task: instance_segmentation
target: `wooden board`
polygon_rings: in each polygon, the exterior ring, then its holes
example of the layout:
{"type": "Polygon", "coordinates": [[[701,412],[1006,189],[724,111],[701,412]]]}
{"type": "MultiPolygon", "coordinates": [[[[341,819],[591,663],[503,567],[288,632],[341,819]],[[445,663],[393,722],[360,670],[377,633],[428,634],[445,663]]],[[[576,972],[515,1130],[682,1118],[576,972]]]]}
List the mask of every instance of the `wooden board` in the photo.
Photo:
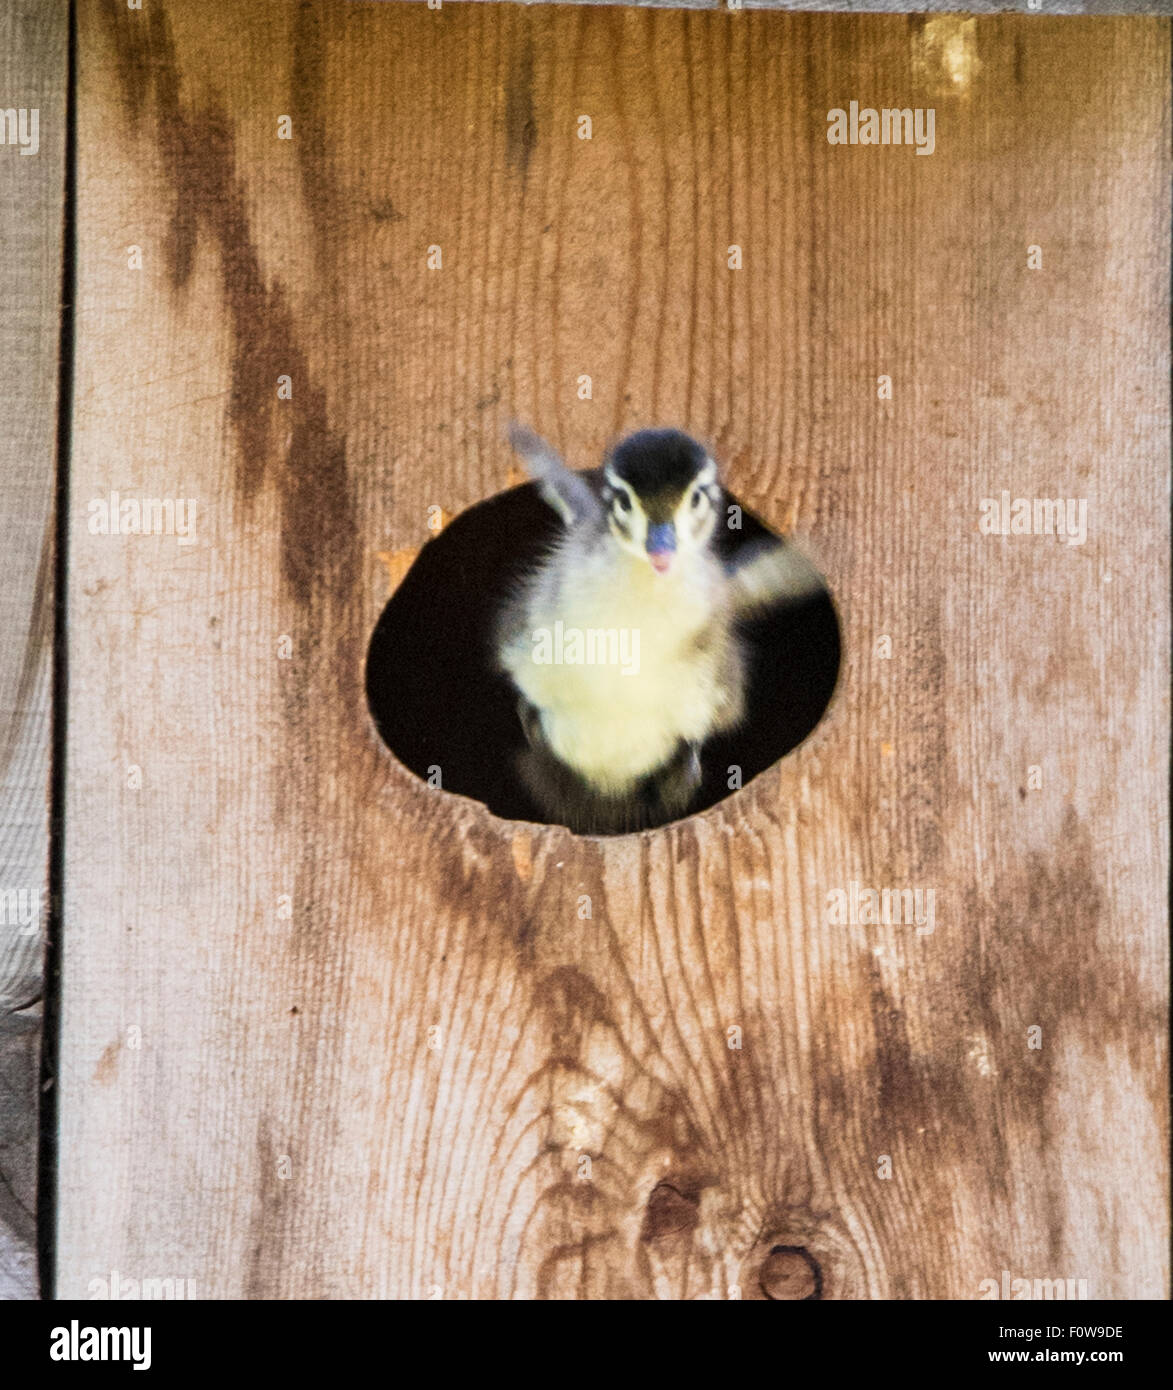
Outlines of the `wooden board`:
{"type": "Polygon", "coordinates": [[[1161,21],[842,17],[537,8],[255,4],[82,7],[79,84],[79,335],[70,542],[70,714],[58,1294],[74,1298],[105,1277],[191,1279],[200,1297],[767,1297],[812,1291],[834,1298],[977,1298],[991,1279],[1086,1279],[1091,1297],[1158,1297],[1167,1289],[1165,919],[1168,618],[1169,25],[1161,21]],[[807,744],[716,809],[673,828],[605,842],[511,821],[427,787],[396,764],[373,734],[361,687],[365,648],[395,573],[428,538],[429,507],[454,515],[510,482],[504,424],[517,414],[585,466],[624,428],[675,421],[714,441],[743,500],[818,555],[841,608],[846,662],[830,712],[807,744]],[[828,144],[827,112],[854,100],[935,109],[937,151],[828,144]],[[981,501],[1012,496],[1087,499],[1087,543],[980,534],[981,501]],[[90,503],[126,497],[196,500],[196,538],[90,534],[90,503]],[[829,904],[852,884],[935,893],[934,931],[829,922],[829,904]]]}
{"type": "Polygon", "coordinates": [[[64,129],[68,9],[42,0],[9,0],[0,7],[0,112],[16,112],[14,127],[0,115],[0,348],[4,368],[0,381],[0,506],[3,541],[0,547],[0,1299],[35,1297],[38,1289],[35,1253],[37,1138],[43,950],[48,916],[49,790],[53,617],[54,509],[65,142],[64,129]]]}
{"type": "MultiPolygon", "coordinates": [[[[761,10],[780,11],[915,14],[957,12],[956,0],[626,0],[629,6],[719,11],[724,12],[761,10]]],[[[1019,12],[1035,15],[1092,15],[1111,14],[1164,15],[1173,13],[1173,0],[968,0],[964,14],[988,15],[1019,12]]],[[[613,5],[616,0],[567,0],[568,4],[613,5]]],[[[550,0],[517,0],[526,5],[548,4],[550,0]]],[[[458,3],[499,3],[499,0],[457,0],[458,3]]],[[[393,0],[397,3],[419,3],[423,0],[393,0]]]]}

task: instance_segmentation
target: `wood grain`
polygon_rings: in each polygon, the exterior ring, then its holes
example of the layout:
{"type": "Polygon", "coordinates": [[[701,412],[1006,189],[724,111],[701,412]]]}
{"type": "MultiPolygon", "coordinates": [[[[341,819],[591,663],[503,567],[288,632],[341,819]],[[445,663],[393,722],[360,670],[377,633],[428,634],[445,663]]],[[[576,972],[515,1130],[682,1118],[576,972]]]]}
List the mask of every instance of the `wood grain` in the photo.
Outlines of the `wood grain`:
{"type": "MultiPolygon", "coordinates": [[[[36,1297],[35,1232],[38,1079],[43,957],[48,898],[49,796],[53,614],[54,509],[65,142],[64,127],[68,7],[34,0],[9,0],[0,7],[0,110],[37,112],[35,153],[23,154],[18,143],[0,143],[0,361],[0,529],[0,899],[0,1299],[36,1297]]],[[[0,138],[19,139],[19,126],[0,130],[0,138]]],[[[25,136],[32,137],[31,115],[26,116],[25,136]]]]}
{"type": "Polygon", "coordinates": [[[202,1297],[731,1297],[976,1298],[987,1278],[1085,1278],[1093,1297],[1158,1297],[1167,1289],[1165,931],[1168,609],[1169,26],[1162,21],[847,17],[648,11],[259,3],[81,7],[79,324],[70,553],[70,703],[59,1294],[77,1297],[106,1274],[193,1279],[202,1297]],[[374,737],[361,690],[365,645],[387,595],[386,559],[426,543],[430,506],[453,515],[507,485],[504,422],[525,418],[582,466],[628,426],[677,422],[714,441],[743,500],[818,555],[842,609],[846,658],[839,692],[812,739],[718,808],[671,828],[605,842],[495,818],[406,774],[374,737]],[[826,111],[855,99],[936,109],[937,152],[828,145],[826,111]],[[1001,493],[1088,499],[1087,544],[978,534],[979,502],[1001,493]],[[90,534],[88,503],[110,493],[197,501],[197,539],[90,534]],[[829,895],[852,884],[935,892],[935,931],[828,922],[829,895]]]}
{"type": "MultiPolygon", "coordinates": [[[[739,9],[744,13],[754,10],[781,11],[909,14],[956,13],[956,0],[741,0],[740,5],[733,0],[627,0],[628,6],[727,12],[739,9]]],[[[964,13],[987,15],[1020,12],[1035,15],[1103,15],[1107,14],[1166,15],[1173,12],[1173,0],[1040,0],[1036,6],[1028,0],[968,0],[964,13]]],[[[563,0],[566,4],[611,5],[615,0],[563,0]]],[[[551,0],[518,0],[522,5],[547,5],[551,0]]],[[[501,0],[459,0],[463,3],[494,4],[501,0]]],[[[421,3],[421,0],[385,0],[396,3],[421,3]]]]}

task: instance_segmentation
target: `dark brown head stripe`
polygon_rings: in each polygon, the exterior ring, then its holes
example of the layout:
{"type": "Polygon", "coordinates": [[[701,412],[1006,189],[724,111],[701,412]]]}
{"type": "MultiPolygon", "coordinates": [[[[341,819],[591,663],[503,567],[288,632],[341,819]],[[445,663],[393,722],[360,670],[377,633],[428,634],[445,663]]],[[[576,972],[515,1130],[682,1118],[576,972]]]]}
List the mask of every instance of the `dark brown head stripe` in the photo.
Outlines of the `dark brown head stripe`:
{"type": "Polygon", "coordinates": [[[679,430],[642,430],[628,437],[615,447],[609,461],[610,467],[617,476],[627,482],[638,497],[649,520],[654,524],[671,520],[683,495],[705,466],[707,455],[701,444],[679,430]]]}

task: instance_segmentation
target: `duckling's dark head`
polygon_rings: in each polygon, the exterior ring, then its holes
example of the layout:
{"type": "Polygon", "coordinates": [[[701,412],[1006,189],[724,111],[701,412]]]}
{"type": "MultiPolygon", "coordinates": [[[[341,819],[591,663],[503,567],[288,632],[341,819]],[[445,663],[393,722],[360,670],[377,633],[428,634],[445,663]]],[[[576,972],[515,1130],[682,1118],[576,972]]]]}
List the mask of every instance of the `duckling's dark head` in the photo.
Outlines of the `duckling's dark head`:
{"type": "Polygon", "coordinates": [[[702,445],[682,431],[671,429],[648,429],[630,435],[614,447],[606,461],[604,501],[607,506],[610,529],[623,548],[647,560],[658,573],[665,573],[686,562],[689,554],[705,549],[714,531],[721,497],[716,464],[702,445]]]}

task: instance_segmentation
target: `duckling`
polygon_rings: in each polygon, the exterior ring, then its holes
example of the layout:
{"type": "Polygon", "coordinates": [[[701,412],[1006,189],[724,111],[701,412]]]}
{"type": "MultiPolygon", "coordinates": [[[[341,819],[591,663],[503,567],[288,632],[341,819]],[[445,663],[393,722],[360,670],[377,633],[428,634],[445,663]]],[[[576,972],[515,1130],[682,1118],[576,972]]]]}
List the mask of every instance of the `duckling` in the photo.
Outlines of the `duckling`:
{"type": "Polygon", "coordinates": [[[793,547],[771,539],[743,547],[733,568],[722,560],[716,541],[726,505],[717,464],[702,444],[677,429],[644,429],[618,442],[599,469],[579,473],[568,468],[553,448],[529,429],[514,424],[509,438],[563,527],[545,557],[509,592],[494,636],[498,665],[512,679],[527,745],[518,771],[544,817],[581,833],[620,833],[665,823],[686,813],[702,781],[701,750],[709,737],[735,728],[744,718],[748,658],[738,623],[776,603],[800,601],[823,588],[817,572],[793,547]]]}

